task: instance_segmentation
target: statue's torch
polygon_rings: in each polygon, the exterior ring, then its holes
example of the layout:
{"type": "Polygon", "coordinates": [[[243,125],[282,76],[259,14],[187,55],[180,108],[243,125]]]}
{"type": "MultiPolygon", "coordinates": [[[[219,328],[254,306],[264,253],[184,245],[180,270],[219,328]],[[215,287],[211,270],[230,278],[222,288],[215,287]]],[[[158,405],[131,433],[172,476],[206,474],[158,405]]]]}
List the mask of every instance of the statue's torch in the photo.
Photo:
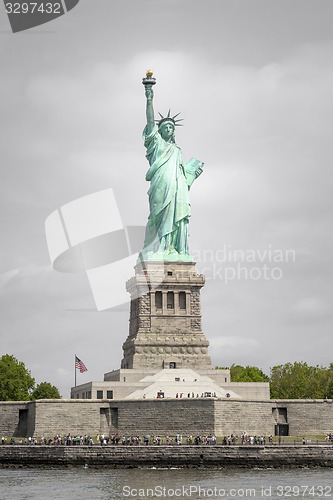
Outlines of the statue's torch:
{"type": "Polygon", "coordinates": [[[145,76],[142,80],[142,82],[146,89],[150,88],[151,89],[153,85],[157,84],[156,83],[156,79],[152,76],[153,74],[153,72],[150,68],[146,73],[146,78],[145,76]]]}

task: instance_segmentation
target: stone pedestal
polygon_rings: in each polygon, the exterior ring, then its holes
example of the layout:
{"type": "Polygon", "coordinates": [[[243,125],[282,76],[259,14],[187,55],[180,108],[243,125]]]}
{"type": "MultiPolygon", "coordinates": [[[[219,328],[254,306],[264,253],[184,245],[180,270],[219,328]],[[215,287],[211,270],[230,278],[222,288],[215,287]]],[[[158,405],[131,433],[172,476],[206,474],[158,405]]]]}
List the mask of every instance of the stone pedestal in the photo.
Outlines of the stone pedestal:
{"type": "Polygon", "coordinates": [[[130,320],[129,335],[123,346],[124,356],[120,367],[126,369],[146,369],[189,368],[196,370],[211,369],[211,362],[208,352],[209,343],[202,331],[201,324],[200,289],[204,286],[205,280],[204,275],[198,275],[195,270],[195,262],[154,262],[139,262],[135,267],[135,276],[127,282],[126,287],[131,296],[130,320]]]}

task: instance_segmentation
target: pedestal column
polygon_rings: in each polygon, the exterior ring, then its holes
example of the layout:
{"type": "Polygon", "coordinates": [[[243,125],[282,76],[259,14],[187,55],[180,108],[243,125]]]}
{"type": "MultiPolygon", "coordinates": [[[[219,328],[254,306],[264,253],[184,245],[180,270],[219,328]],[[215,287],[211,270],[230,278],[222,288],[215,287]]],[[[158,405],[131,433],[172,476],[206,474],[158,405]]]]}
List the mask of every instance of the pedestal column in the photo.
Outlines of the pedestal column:
{"type": "Polygon", "coordinates": [[[148,369],[179,368],[190,368],[195,370],[211,368],[211,361],[208,352],[209,343],[202,331],[201,323],[200,291],[206,281],[203,275],[198,275],[195,270],[195,262],[142,262],[135,266],[135,276],[127,282],[126,287],[131,296],[130,324],[129,335],[123,346],[124,355],[121,368],[148,369]]]}

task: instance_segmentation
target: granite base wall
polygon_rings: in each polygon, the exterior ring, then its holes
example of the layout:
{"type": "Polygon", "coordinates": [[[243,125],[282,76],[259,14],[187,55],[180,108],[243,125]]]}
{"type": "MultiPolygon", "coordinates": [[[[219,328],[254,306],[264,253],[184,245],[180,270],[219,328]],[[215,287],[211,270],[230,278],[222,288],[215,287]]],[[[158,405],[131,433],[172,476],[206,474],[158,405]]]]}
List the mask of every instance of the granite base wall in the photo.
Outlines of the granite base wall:
{"type": "Polygon", "coordinates": [[[19,410],[26,410],[27,406],[26,402],[0,402],[0,434],[6,436],[13,436],[17,435],[19,422],[19,410]]]}
{"type": "Polygon", "coordinates": [[[313,434],[316,435],[331,433],[333,434],[333,399],[327,400],[271,400],[270,403],[272,408],[286,408],[287,412],[287,418],[289,426],[289,431],[291,435],[313,434]]]}
{"type": "Polygon", "coordinates": [[[216,400],[214,405],[215,419],[215,432],[217,436],[227,436],[231,434],[240,436],[245,430],[248,435],[274,435],[275,426],[275,422],[272,417],[272,406],[270,401],[262,401],[216,400]]]}
{"type": "Polygon", "coordinates": [[[276,424],[288,424],[290,435],[333,433],[333,407],[332,400],[274,400],[270,401],[236,400],[221,400],[210,398],[184,399],[124,400],[42,400],[30,402],[0,402],[0,434],[9,437],[13,436],[22,437],[34,435],[40,437],[52,437],[56,434],[95,435],[102,433],[106,434],[165,435],[183,434],[183,436],[213,433],[218,436],[233,434],[239,435],[245,431],[249,434],[267,436],[274,433],[276,424]]]}
{"type": "Polygon", "coordinates": [[[303,446],[219,446],[198,446],[194,445],[186,446],[98,446],[36,446],[8,445],[0,447],[0,466],[61,466],[74,465],[118,467],[131,466],[218,466],[222,467],[233,466],[253,467],[264,466],[282,467],[291,466],[318,466],[333,467],[333,445],[303,446]]]}
{"type": "Polygon", "coordinates": [[[69,433],[72,435],[90,435],[94,436],[100,433],[103,424],[104,412],[101,419],[101,408],[107,411],[109,410],[109,404],[100,400],[96,401],[76,400],[40,400],[32,403],[35,408],[35,435],[49,437],[58,434],[64,435],[69,433]]]}
{"type": "Polygon", "coordinates": [[[176,435],[177,433],[185,435],[209,434],[214,432],[214,399],[182,399],[161,399],[159,400],[149,400],[143,401],[133,400],[129,400],[125,402],[111,403],[112,408],[118,407],[118,433],[125,434],[146,435],[144,434],[157,435],[176,435]]]}

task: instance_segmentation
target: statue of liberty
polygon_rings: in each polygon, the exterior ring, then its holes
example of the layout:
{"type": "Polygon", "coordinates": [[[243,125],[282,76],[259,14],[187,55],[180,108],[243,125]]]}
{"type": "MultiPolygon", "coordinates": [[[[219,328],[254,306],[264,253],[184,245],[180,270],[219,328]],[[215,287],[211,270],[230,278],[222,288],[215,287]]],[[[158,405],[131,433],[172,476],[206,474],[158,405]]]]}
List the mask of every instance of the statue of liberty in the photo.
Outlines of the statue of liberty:
{"type": "Polygon", "coordinates": [[[146,175],[146,180],[151,182],[148,190],[150,211],[146,228],[144,247],[139,258],[140,260],[189,261],[193,260],[189,253],[188,236],[188,229],[190,213],[190,207],[189,190],[193,182],[202,172],[203,163],[192,158],[189,163],[184,162],[180,148],[175,144],[175,128],[180,120],[175,120],[179,113],[172,117],[169,110],[168,115],[164,117],[159,113],[161,118],[155,122],[153,104],[153,91],[152,86],[157,82],[152,76],[153,72],[149,70],[143,81],[147,101],[146,108],[147,123],[143,132],[144,144],[147,150],[146,154],[150,167],[146,175]]]}

